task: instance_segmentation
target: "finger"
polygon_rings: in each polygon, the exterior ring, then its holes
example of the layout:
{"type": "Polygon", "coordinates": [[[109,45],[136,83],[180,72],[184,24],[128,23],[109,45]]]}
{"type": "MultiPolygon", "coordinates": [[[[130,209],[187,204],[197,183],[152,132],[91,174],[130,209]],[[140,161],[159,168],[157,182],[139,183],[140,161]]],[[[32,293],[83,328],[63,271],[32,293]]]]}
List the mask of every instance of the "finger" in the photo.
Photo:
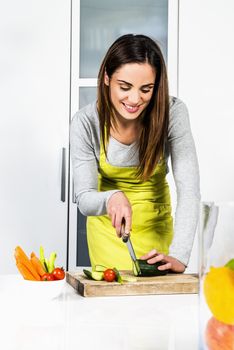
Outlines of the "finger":
{"type": "Polygon", "coordinates": [[[170,262],[168,263],[167,263],[158,267],[158,270],[162,270],[163,271],[164,270],[171,269],[172,265],[170,262]]]}
{"type": "Polygon", "coordinates": [[[115,227],[116,214],[114,212],[110,214],[111,218],[112,226],[115,227]]]}
{"type": "Polygon", "coordinates": [[[116,233],[118,237],[121,237],[122,223],[122,219],[123,219],[121,215],[117,214],[116,213],[115,221],[115,225],[116,233]]]}
{"type": "Polygon", "coordinates": [[[130,234],[125,232],[125,226],[122,222],[121,231],[121,236],[124,242],[126,242],[127,241],[130,234]]]}
{"type": "Polygon", "coordinates": [[[122,221],[121,228],[121,232],[120,230],[121,236],[125,233],[125,226],[123,222],[122,221]]]}
{"type": "Polygon", "coordinates": [[[156,263],[157,262],[161,261],[165,258],[164,254],[158,254],[158,255],[152,258],[147,260],[147,263],[152,264],[156,263]]]}
{"type": "Polygon", "coordinates": [[[122,237],[121,228],[120,231],[117,227],[116,229],[116,233],[117,237],[120,237],[118,238],[122,237]]]}
{"type": "Polygon", "coordinates": [[[132,215],[130,214],[126,215],[125,216],[125,233],[128,234],[130,233],[132,226],[132,215]]]}
{"type": "Polygon", "coordinates": [[[144,255],[140,257],[140,259],[145,260],[149,259],[155,256],[157,253],[156,249],[154,249],[144,255]]]}

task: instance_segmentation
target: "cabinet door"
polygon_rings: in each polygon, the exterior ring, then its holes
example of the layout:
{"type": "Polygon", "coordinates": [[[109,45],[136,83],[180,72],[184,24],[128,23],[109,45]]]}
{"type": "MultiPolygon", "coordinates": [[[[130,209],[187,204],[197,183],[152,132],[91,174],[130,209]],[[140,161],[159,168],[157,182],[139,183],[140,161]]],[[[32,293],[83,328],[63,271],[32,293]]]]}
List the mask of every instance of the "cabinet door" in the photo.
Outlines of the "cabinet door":
{"type": "MultiPolygon", "coordinates": [[[[73,69],[72,76],[72,94],[73,98],[72,109],[73,114],[78,109],[96,99],[97,74],[102,60],[108,48],[116,38],[126,33],[144,34],[149,36],[158,41],[161,48],[168,66],[171,94],[177,95],[177,21],[178,1],[152,0],[139,1],[133,0],[121,0],[117,2],[106,0],[95,1],[95,0],[78,0],[73,2],[73,42],[72,65],[73,69]]],[[[71,202],[70,211],[70,235],[69,264],[71,267],[79,265],[89,265],[87,250],[85,219],[78,211],[75,204],[71,202]]]]}
{"type": "Polygon", "coordinates": [[[20,245],[28,254],[32,251],[38,252],[40,244],[44,246],[46,255],[49,255],[52,250],[58,253],[57,263],[66,267],[67,217],[67,175],[69,128],[69,97],[70,75],[70,2],[61,0],[38,0],[34,1],[26,0],[11,0],[1,2],[0,9],[0,75],[1,117],[0,140],[1,177],[0,186],[0,220],[1,240],[0,273],[10,273],[17,272],[13,255],[15,246],[20,245]],[[62,165],[62,155],[66,156],[62,165]],[[62,172],[65,177],[61,180],[62,172]],[[61,189],[63,197],[61,201],[61,189]]]}

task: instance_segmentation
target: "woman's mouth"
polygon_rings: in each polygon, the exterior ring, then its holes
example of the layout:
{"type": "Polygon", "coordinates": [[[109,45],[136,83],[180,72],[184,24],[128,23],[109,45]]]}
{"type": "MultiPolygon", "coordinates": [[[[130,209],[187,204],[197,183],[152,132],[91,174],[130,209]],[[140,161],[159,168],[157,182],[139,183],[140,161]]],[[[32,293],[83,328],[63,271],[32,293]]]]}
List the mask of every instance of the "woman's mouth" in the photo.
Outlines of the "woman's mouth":
{"type": "Polygon", "coordinates": [[[132,113],[136,113],[140,108],[140,106],[133,106],[123,103],[124,108],[128,111],[126,112],[132,113]]]}

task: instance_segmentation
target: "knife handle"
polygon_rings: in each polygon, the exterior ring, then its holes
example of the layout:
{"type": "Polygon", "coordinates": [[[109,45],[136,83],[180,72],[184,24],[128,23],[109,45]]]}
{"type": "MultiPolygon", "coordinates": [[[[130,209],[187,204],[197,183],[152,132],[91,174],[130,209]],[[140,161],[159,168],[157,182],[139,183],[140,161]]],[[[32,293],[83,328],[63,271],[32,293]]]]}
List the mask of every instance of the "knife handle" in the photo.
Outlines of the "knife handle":
{"type": "Polygon", "coordinates": [[[128,241],[129,235],[122,235],[122,241],[125,243],[128,241]]]}

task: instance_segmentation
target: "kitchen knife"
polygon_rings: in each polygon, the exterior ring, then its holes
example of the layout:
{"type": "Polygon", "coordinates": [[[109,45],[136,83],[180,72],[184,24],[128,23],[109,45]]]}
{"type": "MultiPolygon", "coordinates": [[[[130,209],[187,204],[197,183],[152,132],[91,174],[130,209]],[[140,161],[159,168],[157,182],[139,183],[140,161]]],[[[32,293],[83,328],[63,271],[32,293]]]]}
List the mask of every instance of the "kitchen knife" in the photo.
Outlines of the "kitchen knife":
{"type": "MultiPolygon", "coordinates": [[[[125,232],[125,226],[123,221],[121,229],[122,237],[122,241],[126,244],[130,255],[136,270],[138,276],[141,276],[142,274],[141,267],[140,269],[139,263],[136,257],[135,252],[132,245],[130,237],[130,234],[125,232]]],[[[167,274],[169,271],[168,269],[163,271],[159,270],[158,269],[159,266],[164,265],[164,262],[160,261],[153,264],[149,264],[155,266],[156,270],[154,270],[159,272],[156,274],[155,272],[155,275],[163,275],[167,274]]]]}
{"type": "Polygon", "coordinates": [[[136,272],[137,270],[137,275],[140,275],[141,273],[141,271],[136,257],[135,252],[132,245],[131,240],[129,236],[129,234],[123,233],[122,237],[122,241],[126,244],[127,247],[131,258],[135,266],[136,272]]]}

